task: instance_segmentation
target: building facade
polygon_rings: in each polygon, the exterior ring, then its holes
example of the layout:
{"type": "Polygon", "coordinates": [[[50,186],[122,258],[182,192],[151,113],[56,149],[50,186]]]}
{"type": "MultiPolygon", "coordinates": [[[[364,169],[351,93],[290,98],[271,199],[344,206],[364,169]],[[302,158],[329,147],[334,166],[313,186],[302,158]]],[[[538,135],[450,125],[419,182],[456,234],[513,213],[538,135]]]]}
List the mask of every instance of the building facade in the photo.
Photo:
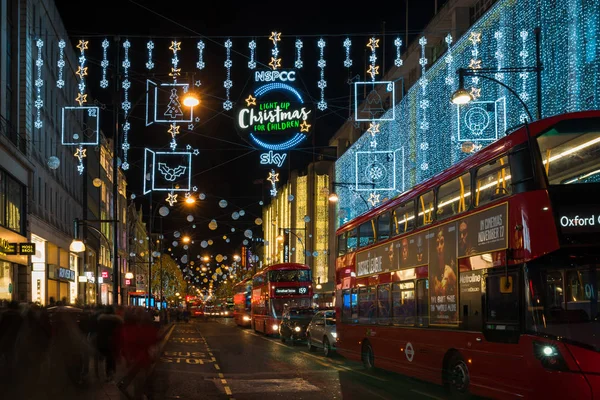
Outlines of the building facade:
{"type": "MultiPolygon", "coordinates": [[[[128,242],[129,256],[129,270],[133,275],[133,281],[127,286],[130,296],[133,292],[138,296],[143,296],[148,292],[149,272],[148,268],[149,262],[148,254],[149,250],[148,232],[146,224],[143,220],[143,211],[142,206],[138,207],[134,202],[130,202],[127,211],[128,230],[129,234],[128,242]]],[[[131,304],[131,296],[128,303],[131,304]]]]}

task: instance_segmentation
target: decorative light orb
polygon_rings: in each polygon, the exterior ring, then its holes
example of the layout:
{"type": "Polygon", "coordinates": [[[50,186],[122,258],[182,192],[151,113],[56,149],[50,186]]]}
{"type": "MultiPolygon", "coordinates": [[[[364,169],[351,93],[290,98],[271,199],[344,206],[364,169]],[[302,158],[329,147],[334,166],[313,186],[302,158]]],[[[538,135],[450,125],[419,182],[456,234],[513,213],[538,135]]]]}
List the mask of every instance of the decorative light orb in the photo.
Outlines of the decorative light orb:
{"type": "Polygon", "coordinates": [[[143,244],[143,240],[141,238],[139,241],[140,244],[143,244]]]}
{"type": "Polygon", "coordinates": [[[218,254],[215,259],[216,259],[217,262],[222,262],[223,260],[223,256],[220,254],[218,254]]]}
{"type": "MultiPolygon", "coordinates": [[[[207,248],[208,246],[208,242],[205,240],[204,239],[201,243],[201,247],[203,248],[207,248]]],[[[199,259],[199,256],[198,257],[199,259]]]]}
{"type": "Polygon", "coordinates": [[[235,232],[235,228],[232,227],[231,230],[231,232],[235,232]]]}
{"type": "Polygon", "coordinates": [[[136,253],[132,252],[130,253],[130,257],[135,257],[136,255],[136,253]]]}
{"type": "Polygon", "coordinates": [[[133,192],[130,197],[132,201],[133,200],[137,197],[136,196],[133,192]]]}
{"type": "Polygon", "coordinates": [[[318,257],[319,253],[318,255],[318,251],[314,251],[312,255],[314,256],[312,257],[318,257]]]}
{"type": "Polygon", "coordinates": [[[222,240],[224,240],[228,239],[227,238],[226,234],[225,236],[224,234],[222,238],[224,239],[222,240]]]}
{"type": "Polygon", "coordinates": [[[190,247],[186,244],[186,245],[183,246],[183,249],[186,250],[190,247]]]}
{"type": "Polygon", "coordinates": [[[173,247],[177,247],[178,246],[178,242],[177,241],[173,241],[172,244],[173,247]]]}
{"type": "Polygon", "coordinates": [[[260,206],[264,205],[264,202],[263,201],[259,201],[259,205],[262,205],[260,206]]]}
{"type": "Polygon", "coordinates": [[[186,218],[186,219],[188,222],[192,222],[194,219],[195,218],[191,215],[188,215],[186,218]]]}
{"type": "Polygon", "coordinates": [[[226,208],[228,204],[226,200],[223,199],[219,201],[219,206],[222,208],[226,208]]]}
{"type": "Polygon", "coordinates": [[[216,220],[213,219],[208,225],[209,229],[212,230],[216,230],[218,228],[218,224],[217,224],[216,220]]]}
{"type": "Polygon", "coordinates": [[[303,217],[305,218],[303,219],[305,223],[309,223],[311,220],[311,218],[307,215],[303,217]]]}
{"type": "Polygon", "coordinates": [[[244,210],[240,210],[239,213],[240,216],[244,216],[245,215],[245,211],[244,210]]]}
{"type": "MultiPolygon", "coordinates": [[[[227,256],[223,256],[223,259],[226,260],[227,260],[227,256]]],[[[224,268],[229,268],[227,266],[224,268]]]]}
{"type": "Polygon", "coordinates": [[[152,256],[156,258],[160,257],[160,252],[156,251],[155,251],[153,253],[152,251],[152,256]]]}
{"type": "Polygon", "coordinates": [[[50,156],[47,161],[47,165],[49,169],[55,170],[59,168],[60,164],[60,160],[58,157],[54,156],[50,156]]]}
{"type": "Polygon", "coordinates": [[[163,217],[167,216],[170,212],[169,208],[165,206],[161,206],[159,209],[159,214],[163,217]]]}
{"type": "Polygon", "coordinates": [[[247,241],[249,240],[244,239],[243,241],[243,245],[247,246],[249,242],[247,241]]]}
{"type": "Polygon", "coordinates": [[[205,200],[206,198],[206,197],[205,193],[200,193],[199,195],[199,199],[201,200],[205,200]]]}
{"type": "Polygon", "coordinates": [[[261,218],[256,218],[255,220],[255,224],[258,225],[262,225],[263,221],[261,218]]]}
{"type": "Polygon", "coordinates": [[[288,194],[288,201],[291,202],[294,200],[294,196],[290,194],[289,196],[288,194]]]}
{"type": "Polygon", "coordinates": [[[213,245],[214,241],[213,243],[213,240],[208,240],[208,244],[211,245],[213,245]]]}
{"type": "Polygon", "coordinates": [[[181,258],[181,262],[183,263],[187,263],[188,261],[188,257],[187,255],[183,255],[181,258]]]}
{"type": "Polygon", "coordinates": [[[194,228],[195,230],[196,226],[195,223],[194,225],[193,223],[192,228],[194,228]]]}
{"type": "Polygon", "coordinates": [[[181,235],[182,234],[178,231],[175,231],[173,234],[175,238],[179,238],[181,235]]]}
{"type": "Polygon", "coordinates": [[[238,212],[233,212],[232,215],[232,219],[235,220],[239,219],[240,215],[238,212]]]}
{"type": "Polygon", "coordinates": [[[245,237],[250,238],[252,238],[253,233],[252,232],[250,229],[247,229],[244,233],[245,237]]]}
{"type": "Polygon", "coordinates": [[[94,178],[92,183],[94,187],[99,188],[101,187],[103,182],[102,181],[100,178],[94,178]]]}

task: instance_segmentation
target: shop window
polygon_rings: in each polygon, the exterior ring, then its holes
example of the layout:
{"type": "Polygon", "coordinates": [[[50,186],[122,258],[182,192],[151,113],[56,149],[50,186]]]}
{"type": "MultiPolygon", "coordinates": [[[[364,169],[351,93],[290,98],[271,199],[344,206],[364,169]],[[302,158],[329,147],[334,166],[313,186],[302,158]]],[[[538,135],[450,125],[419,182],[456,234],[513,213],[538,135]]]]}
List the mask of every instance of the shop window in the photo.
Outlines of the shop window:
{"type": "Polygon", "coordinates": [[[512,191],[510,169],[507,156],[503,156],[481,167],[477,170],[476,177],[474,205],[477,207],[506,196],[510,195],[512,191]]]}
{"type": "Polygon", "coordinates": [[[440,186],[438,190],[436,212],[438,220],[444,219],[466,211],[470,206],[471,193],[470,188],[470,172],[440,186]]]}

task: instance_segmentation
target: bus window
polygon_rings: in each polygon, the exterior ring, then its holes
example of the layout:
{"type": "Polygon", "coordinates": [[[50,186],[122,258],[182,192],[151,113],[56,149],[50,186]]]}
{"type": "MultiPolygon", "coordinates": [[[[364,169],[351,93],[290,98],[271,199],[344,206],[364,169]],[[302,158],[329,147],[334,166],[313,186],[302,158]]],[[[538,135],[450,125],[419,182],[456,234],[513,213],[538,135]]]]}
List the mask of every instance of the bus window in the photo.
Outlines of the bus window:
{"type": "Polygon", "coordinates": [[[347,252],[352,252],[356,251],[357,247],[357,228],[355,228],[350,231],[347,232],[347,236],[346,245],[347,252]]]}
{"type": "Polygon", "coordinates": [[[422,279],[417,281],[417,326],[427,327],[429,324],[429,288],[427,279],[422,279]]]}
{"type": "Polygon", "coordinates": [[[337,251],[338,257],[343,256],[347,251],[347,233],[342,233],[336,238],[338,239],[337,246],[337,251]]]}
{"type": "Polygon", "coordinates": [[[376,316],[377,306],[375,302],[375,296],[376,294],[375,287],[360,287],[358,294],[358,317],[359,323],[366,324],[370,324],[375,323],[376,316]]]}
{"type": "Polygon", "coordinates": [[[390,284],[378,285],[377,290],[378,314],[378,323],[386,325],[390,323],[390,284]]]}
{"type": "Polygon", "coordinates": [[[268,277],[270,282],[312,282],[311,270],[280,270],[278,271],[269,271],[269,275],[268,277]]]}
{"type": "Polygon", "coordinates": [[[444,219],[466,211],[470,206],[471,201],[470,178],[470,173],[467,173],[442,185],[438,188],[437,203],[437,207],[436,211],[438,220],[444,219]]]}
{"type": "Polygon", "coordinates": [[[392,324],[409,325],[415,325],[415,298],[414,281],[405,281],[403,282],[398,282],[393,284],[392,297],[392,324]]]}
{"type": "Polygon", "coordinates": [[[352,322],[351,299],[351,291],[348,289],[342,292],[342,321],[346,323],[348,323],[352,322]]]}
{"type": "Polygon", "coordinates": [[[351,319],[353,323],[357,323],[358,321],[358,290],[356,289],[352,289],[351,296],[351,319]]]}
{"type": "Polygon", "coordinates": [[[417,201],[418,214],[417,215],[417,226],[423,226],[433,223],[434,196],[434,192],[430,191],[420,196],[417,201]]]}
{"type": "Polygon", "coordinates": [[[398,235],[412,230],[414,226],[414,203],[415,202],[411,201],[400,206],[394,210],[394,226],[393,235],[398,235]]]}
{"type": "Polygon", "coordinates": [[[390,224],[391,220],[389,212],[385,212],[377,218],[378,223],[377,224],[377,239],[380,241],[388,239],[390,236],[390,224]]]}
{"type": "Polygon", "coordinates": [[[511,175],[507,156],[503,156],[479,168],[476,174],[476,185],[474,203],[476,207],[487,203],[508,195],[512,194],[511,175]]]}
{"type": "Polygon", "coordinates": [[[375,243],[374,220],[371,220],[360,225],[359,230],[359,236],[360,240],[359,247],[361,248],[369,245],[375,243]]]}

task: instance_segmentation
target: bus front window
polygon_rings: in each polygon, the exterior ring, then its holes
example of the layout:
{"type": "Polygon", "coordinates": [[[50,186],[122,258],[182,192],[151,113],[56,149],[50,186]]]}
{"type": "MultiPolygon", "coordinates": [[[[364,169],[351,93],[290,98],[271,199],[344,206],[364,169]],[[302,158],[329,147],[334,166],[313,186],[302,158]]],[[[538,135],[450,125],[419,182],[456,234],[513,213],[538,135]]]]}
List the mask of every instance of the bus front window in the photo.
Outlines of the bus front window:
{"type": "Polygon", "coordinates": [[[600,351],[600,332],[598,299],[600,283],[600,270],[595,266],[589,266],[565,269],[559,269],[553,268],[543,269],[538,266],[529,270],[527,276],[527,330],[534,333],[545,334],[593,347],[596,351],[600,351]]]}

